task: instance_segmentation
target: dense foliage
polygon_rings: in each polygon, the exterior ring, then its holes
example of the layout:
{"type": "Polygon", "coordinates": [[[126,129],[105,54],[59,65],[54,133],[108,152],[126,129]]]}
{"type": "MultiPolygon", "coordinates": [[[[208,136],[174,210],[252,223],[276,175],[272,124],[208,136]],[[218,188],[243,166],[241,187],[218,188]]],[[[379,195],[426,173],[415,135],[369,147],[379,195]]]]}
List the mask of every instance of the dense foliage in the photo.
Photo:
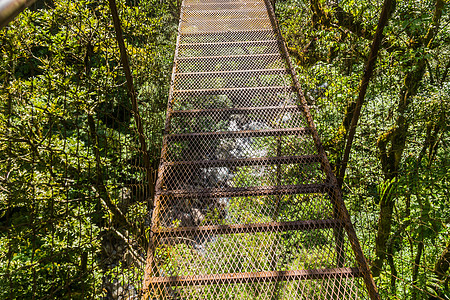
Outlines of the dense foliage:
{"type": "MultiPolygon", "coordinates": [[[[1,187],[0,192],[0,299],[61,298],[71,299],[133,294],[138,287],[145,253],[144,224],[148,215],[147,204],[148,191],[135,122],[126,88],[108,2],[102,1],[63,1],[46,2],[27,10],[0,33],[2,60],[0,64],[1,89],[0,158],[1,187]],[[119,289],[122,283],[136,285],[119,289]]],[[[171,69],[177,20],[169,11],[169,6],[158,1],[144,1],[141,6],[132,1],[118,3],[140,107],[147,136],[150,140],[148,151],[153,165],[157,165],[171,69]]]]}
{"type": "MultiPolygon", "coordinates": [[[[107,0],[46,0],[27,10],[0,32],[0,77],[2,86],[0,98],[0,299],[56,298],[60,299],[136,297],[142,279],[146,245],[145,236],[151,210],[150,194],[135,121],[138,115],[132,111],[107,0]]],[[[375,72],[366,97],[344,186],[346,202],[383,299],[450,299],[449,279],[450,243],[449,155],[448,114],[450,107],[450,4],[445,0],[425,1],[397,0],[391,10],[375,72]]],[[[358,90],[382,5],[380,1],[285,0],[276,3],[276,12],[317,126],[334,167],[339,167],[358,90]]],[[[157,169],[176,34],[179,2],[150,0],[117,1],[129,57],[152,168],[157,169]]]]}
{"type": "MultiPolygon", "coordinates": [[[[344,185],[344,194],[362,243],[383,298],[403,299],[449,298],[448,275],[449,225],[449,199],[447,188],[449,182],[448,123],[450,80],[448,73],[450,65],[449,39],[450,35],[448,1],[393,1],[376,69],[366,97],[346,179],[344,185]]],[[[301,0],[278,2],[277,11],[291,55],[297,62],[297,70],[327,151],[337,170],[339,166],[356,99],[381,8],[382,2],[301,0]]]]}

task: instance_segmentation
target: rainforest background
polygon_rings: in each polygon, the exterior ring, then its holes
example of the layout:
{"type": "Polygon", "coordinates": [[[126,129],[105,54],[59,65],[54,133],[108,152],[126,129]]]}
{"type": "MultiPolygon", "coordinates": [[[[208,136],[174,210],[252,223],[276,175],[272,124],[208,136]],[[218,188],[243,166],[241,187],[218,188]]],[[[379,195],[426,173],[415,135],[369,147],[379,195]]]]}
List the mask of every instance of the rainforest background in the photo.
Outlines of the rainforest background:
{"type": "MultiPolygon", "coordinates": [[[[117,4],[138,103],[136,111],[128,93],[108,2],[99,0],[46,0],[37,2],[0,31],[0,220],[0,299],[125,299],[138,297],[142,280],[156,171],[160,153],[181,2],[169,0],[118,0],[117,4]]],[[[446,0],[398,0],[392,2],[375,70],[365,98],[343,186],[344,197],[357,233],[383,299],[450,299],[450,244],[449,147],[448,116],[450,105],[450,3],[446,0]]],[[[275,3],[276,13],[321,138],[333,166],[337,172],[341,164],[347,135],[383,1],[323,0],[280,0],[275,3]]]]}

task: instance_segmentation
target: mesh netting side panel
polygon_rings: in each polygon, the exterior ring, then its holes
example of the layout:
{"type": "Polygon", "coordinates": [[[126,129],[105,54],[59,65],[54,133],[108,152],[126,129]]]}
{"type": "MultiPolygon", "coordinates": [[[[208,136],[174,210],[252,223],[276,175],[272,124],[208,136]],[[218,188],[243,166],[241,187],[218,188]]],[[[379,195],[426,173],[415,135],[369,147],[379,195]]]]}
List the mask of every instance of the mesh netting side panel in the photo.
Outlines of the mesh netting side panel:
{"type": "Polygon", "coordinates": [[[154,183],[148,176],[158,165],[168,87],[157,82],[169,76],[177,23],[174,18],[161,19],[155,15],[150,1],[121,1],[117,3],[125,34],[140,104],[139,108],[144,132],[140,133],[136,126],[137,114],[133,109],[125,83],[125,77],[109,8],[107,1],[62,1],[40,3],[25,12],[1,31],[2,75],[0,133],[1,178],[0,203],[0,299],[95,299],[137,297],[141,286],[146,253],[145,229],[150,223],[149,211],[150,187],[154,183]],[[147,29],[157,23],[168,24],[159,29],[168,39],[155,41],[147,29]],[[150,170],[143,160],[144,152],[150,153],[150,170]],[[146,140],[149,149],[142,149],[139,136],[146,140]],[[155,48],[160,51],[160,61],[155,61],[155,48]],[[131,30],[130,23],[144,31],[131,30]]]}

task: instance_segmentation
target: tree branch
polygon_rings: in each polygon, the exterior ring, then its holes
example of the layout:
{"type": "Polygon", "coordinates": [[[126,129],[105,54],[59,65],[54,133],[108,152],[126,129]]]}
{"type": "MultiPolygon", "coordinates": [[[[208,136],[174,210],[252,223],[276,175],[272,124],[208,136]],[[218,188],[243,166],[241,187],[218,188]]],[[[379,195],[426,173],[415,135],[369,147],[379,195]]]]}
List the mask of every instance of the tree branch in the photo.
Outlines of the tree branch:
{"type": "Polygon", "coordinates": [[[359,94],[353,111],[347,140],[344,154],[342,160],[342,164],[337,177],[339,185],[342,187],[342,185],[352,145],[362,106],[363,106],[369,82],[370,82],[376,63],[383,36],[383,31],[388,22],[390,13],[394,5],[394,0],[385,0],[383,6],[382,12],[381,12],[375,36],[372,44],[370,53],[365,67],[364,74],[359,87],[359,94]]]}
{"type": "Polygon", "coordinates": [[[145,260],[138,254],[134,248],[129,242],[130,239],[125,236],[117,230],[114,228],[112,228],[113,232],[125,242],[125,244],[129,250],[131,255],[137,260],[138,260],[141,265],[144,266],[145,264],[145,260]]]}
{"type": "Polygon", "coordinates": [[[104,183],[104,178],[102,170],[102,166],[100,157],[100,153],[98,145],[98,139],[96,131],[96,127],[94,119],[92,115],[88,113],[88,120],[89,132],[93,146],[93,149],[96,161],[96,177],[95,183],[96,189],[102,201],[107,208],[111,213],[113,217],[113,222],[118,225],[123,226],[129,230],[136,234],[135,228],[128,221],[125,216],[119,208],[114,204],[106,187],[104,183]]]}

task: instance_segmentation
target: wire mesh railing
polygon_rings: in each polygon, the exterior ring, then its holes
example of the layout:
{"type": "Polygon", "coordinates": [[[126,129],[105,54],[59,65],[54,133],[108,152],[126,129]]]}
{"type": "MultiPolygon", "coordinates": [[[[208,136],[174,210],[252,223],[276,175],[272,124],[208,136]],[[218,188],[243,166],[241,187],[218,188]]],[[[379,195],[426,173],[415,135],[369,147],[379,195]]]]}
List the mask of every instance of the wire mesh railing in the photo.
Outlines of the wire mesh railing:
{"type": "Polygon", "coordinates": [[[130,97],[108,2],[96,1],[39,1],[1,31],[2,71],[1,161],[0,220],[0,299],[87,299],[91,298],[108,299],[138,298],[145,264],[146,230],[157,168],[167,97],[166,89],[174,46],[169,42],[176,29],[176,16],[167,16],[164,6],[155,8],[150,1],[140,3],[136,1],[118,2],[119,19],[123,25],[125,44],[134,80],[135,97],[139,104],[137,108],[130,97]],[[165,32],[156,28],[163,25],[165,32]]]}

